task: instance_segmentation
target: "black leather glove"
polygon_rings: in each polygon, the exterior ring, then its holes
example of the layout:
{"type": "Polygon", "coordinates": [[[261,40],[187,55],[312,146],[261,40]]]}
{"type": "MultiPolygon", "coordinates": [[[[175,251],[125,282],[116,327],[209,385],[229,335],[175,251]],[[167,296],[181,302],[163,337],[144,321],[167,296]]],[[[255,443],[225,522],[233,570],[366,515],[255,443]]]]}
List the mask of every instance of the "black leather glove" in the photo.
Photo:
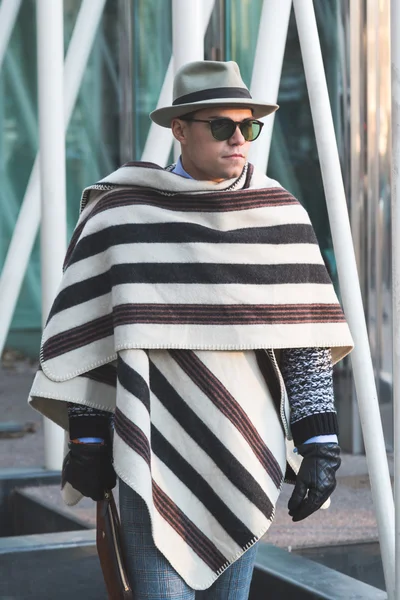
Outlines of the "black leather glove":
{"type": "Polygon", "coordinates": [[[297,446],[298,452],[304,457],[298,473],[293,493],[288,504],[289,514],[295,522],[306,518],[320,508],[333,492],[336,486],[336,472],[341,463],[340,454],[340,447],[335,443],[311,443],[297,446]]]}
{"type": "Polygon", "coordinates": [[[115,487],[116,483],[116,475],[112,463],[112,450],[111,445],[107,443],[101,444],[96,444],[74,443],[72,441],[69,445],[69,452],[64,459],[62,471],[62,489],[67,482],[85,496],[97,501],[104,499],[104,492],[115,487]]]}

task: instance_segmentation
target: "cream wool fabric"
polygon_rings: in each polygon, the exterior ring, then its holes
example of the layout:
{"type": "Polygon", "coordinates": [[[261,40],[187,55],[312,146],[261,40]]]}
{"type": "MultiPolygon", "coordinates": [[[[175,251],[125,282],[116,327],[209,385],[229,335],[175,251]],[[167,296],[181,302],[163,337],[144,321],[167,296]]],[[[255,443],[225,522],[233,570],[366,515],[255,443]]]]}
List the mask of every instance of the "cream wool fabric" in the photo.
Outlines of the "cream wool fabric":
{"type": "MultiPolygon", "coordinates": [[[[161,351],[130,350],[119,352],[116,370],[118,374],[117,388],[81,375],[64,383],[49,380],[41,370],[37,373],[30,397],[32,406],[67,429],[67,400],[115,412],[114,464],[117,475],[145,499],[150,513],[155,544],[189,585],[195,589],[205,589],[267,531],[275,516],[275,506],[281,489],[286,460],[285,436],[280,418],[258,365],[255,352],[161,351]]],[[[82,497],[68,485],[63,491],[64,501],[73,505],[82,497]]]]}
{"type": "MultiPolygon", "coordinates": [[[[67,430],[67,401],[114,412],[114,461],[117,474],[145,500],[151,517],[154,542],[185,581],[195,589],[207,589],[223,571],[265,533],[272,522],[285,470],[285,429],[289,420],[284,411],[287,398],[282,384],[280,406],[275,405],[257,362],[257,352],[285,347],[331,347],[335,362],[352,348],[352,340],[324,266],[306,212],[294,198],[273,181],[247,167],[239,179],[217,184],[182,179],[153,165],[127,165],[83,193],[81,216],[67,254],[63,281],[43,335],[41,365],[30,394],[31,405],[67,430]],[[102,366],[115,361],[116,387],[101,378],[102,366]]],[[[74,503],[80,496],[64,488],[66,501],[74,503]]]]}

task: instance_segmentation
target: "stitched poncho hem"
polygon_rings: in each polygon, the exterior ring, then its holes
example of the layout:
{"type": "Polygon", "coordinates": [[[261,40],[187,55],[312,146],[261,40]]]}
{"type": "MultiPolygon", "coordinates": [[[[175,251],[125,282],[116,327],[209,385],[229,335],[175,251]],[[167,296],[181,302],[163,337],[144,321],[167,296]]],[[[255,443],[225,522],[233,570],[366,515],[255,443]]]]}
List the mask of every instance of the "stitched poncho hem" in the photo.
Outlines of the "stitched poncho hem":
{"type": "MultiPolygon", "coordinates": [[[[92,360],[80,367],[67,372],[63,370],[62,374],[52,369],[51,360],[45,361],[41,361],[41,367],[47,376],[54,381],[66,381],[98,367],[116,360],[118,352],[122,350],[134,349],[153,350],[185,349],[190,350],[223,351],[241,351],[279,349],[288,348],[287,344],[274,343],[272,347],[268,347],[258,344],[230,344],[223,345],[219,344],[211,345],[185,344],[178,343],[174,344],[153,344],[142,342],[117,345],[115,353],[104,356],[99,356],[96,360],[92,360]]],[[[349,338],[349,346],[344,346],[336,340],[315,340],[314,347],[331,348],[333,364],[338,362],[351,351],[353,347],[349,338]]],[[[304,343],[299,342],[297,346],[293,344],[289,347],[304,347],[304,343]]]]}

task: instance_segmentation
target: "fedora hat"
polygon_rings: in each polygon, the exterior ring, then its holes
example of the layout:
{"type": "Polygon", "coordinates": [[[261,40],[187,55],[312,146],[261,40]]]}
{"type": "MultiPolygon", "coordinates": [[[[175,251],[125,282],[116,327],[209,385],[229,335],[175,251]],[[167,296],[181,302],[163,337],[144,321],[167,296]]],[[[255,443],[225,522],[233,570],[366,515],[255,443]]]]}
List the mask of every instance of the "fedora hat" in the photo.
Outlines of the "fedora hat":
{"type": "Polygon", "coordinates": [[[275,111],[279,108],[276,104],[263,102],[253,99],[241,77],[239,68],[236,62],[232,61],[225,62],[219,61],[195,61],[185,65],[178,70],[174,80],[172,105],[156,109],[150,114],[150,118],[158,125],[169,128],[172,120],[194,111],[215,106],[227,106],[248,108],[252,109],[254,118],[258,119],[275,111]]]}

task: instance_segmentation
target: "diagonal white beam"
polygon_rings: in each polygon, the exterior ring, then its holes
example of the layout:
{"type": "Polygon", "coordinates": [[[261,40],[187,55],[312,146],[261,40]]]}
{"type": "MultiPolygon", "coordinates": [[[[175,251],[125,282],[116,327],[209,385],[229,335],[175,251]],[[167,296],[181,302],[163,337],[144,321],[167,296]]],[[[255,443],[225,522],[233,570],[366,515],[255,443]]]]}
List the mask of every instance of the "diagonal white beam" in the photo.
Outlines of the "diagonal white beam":
{"type": "MultiPolygon", "coordinates": [[[[44,326],[59,285],[66,248],[66,180],[65,147],[63,69],[64,63],[63,0],[36,0],[37,28],[38,119],[39,133],[41,197],[41,259],[42,325],[44,326]]],[[[61,470],[63,461],[63,430],[49,419],[44,419],[45,457],[45,468],[52,470],[61,470]]]]}
{"type": "Polygon", "coordinates": [[[63,42],[63,0],[37,0],[36,6],[37,12],[38,103],[41,193],[41,272],[42,294],[42,322],[44,326],[59,285],[66,248],[66,180],[65,157],[65,133],[63,109],[64,100],[63,87],[63,59],[64,55],[63,42]]]}
{"type": "Polygon", "coordinates": [[[172,47],[174,75],[185,63],[204,59],[204,35],[209,21],[210,15],[205,13],[202,0],[173,0],[172,5],[172,38],[173,42],[172,47]],[[204,27],[199,25],[203,19],[204,27]]]}
{"type": "MultiPolygon", "coordinates": [[[[172,147],[173,137],[170,129],[159,126],[154,123],[151,123],[148,135],[142,155],[141,160],[146,161],[153,162],[163,167],[167,165],[168,158],[172,147]]],[[[173,58],[171,57],[156,108],[166,106],[172,102],[173,80],[173,58]]],[[[202,0],[203,14],[202,36],[204,38],[213,9],[215,0],[202,0]]]]}
{"type": "MultiPolygon", "coordinates": [[[[273,103],[277,103],[280,82],[288,29],[292,0],[264,0],[260,22],[250,89],[253,98],[273,103]]],[[[262,133],[258,139],[250,145],[249,161],[265,173],[267,168],[272,136],[275,114],[273,114],[261,119],[265,124],[262,133]]]]}
{"type": "Polygon", "coordinates": [[[394,598],[395,563],[394,508],[392,492],[376,387],[354,251],[333,121],[330,105],[316,20],[314,11],[313,0],[293,0],[301,50],[316,139],[339,278],[341,294],[345,312],[355,344],[355,349],[351,355],[353,372],[359,407],[372,493],[376,514],[387,593],[390,600],[394,598]]]}
{"type": "Polygon", "coordinates": [[[0,7],[0,69],[1,69],[4,58],[12,32],[18,15],[22,0],[2,0],[0,7]]]}
{"type": "MultiPolygon", "coordinates": [[[[22,283],[27,267],[40,222],[40,194],[39,153],[35,160],[5,261],[0,278],[0,353],[2,352],[10,326],[22,283]]],[[[65,60],[64,69],[64,127],[67,128],[77,96],[98,26],[101,18],[106,0],[83,0],[76,22],[65,60]]]]}

